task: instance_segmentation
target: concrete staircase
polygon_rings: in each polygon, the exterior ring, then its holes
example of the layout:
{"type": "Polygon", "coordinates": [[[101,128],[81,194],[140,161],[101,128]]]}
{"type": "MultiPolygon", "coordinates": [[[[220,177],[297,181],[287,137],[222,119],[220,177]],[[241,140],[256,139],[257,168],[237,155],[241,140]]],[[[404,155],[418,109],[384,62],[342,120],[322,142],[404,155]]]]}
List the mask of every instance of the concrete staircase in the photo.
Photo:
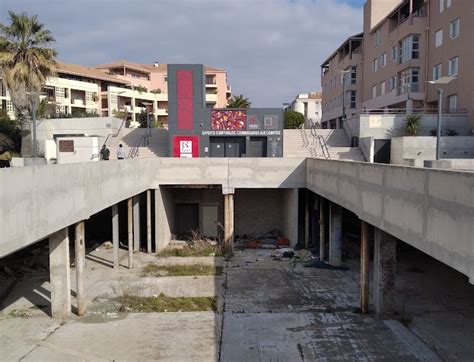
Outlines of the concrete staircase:
{"type": "MultiPolygon", "coordinates": [[[[284,130],[284,134],[283,153],[284,157],[302,157],[325,158],[321,145],[318,139],[312,134],[310,129],[293,129],[291,130],[284,130]]],[[[358,147],[350,147],[350,143],[343,129],[316,129],[316,134],[324,138],[329,153],[330,159],[360,161],[365,161],[364,157],[361,151],[358,147]]]]}
{"type": "MultiPolygon", "coordinates": [[[[151,136],[149,139],[149,145],[144,146],[142,138],[138,152],[138,157],[142,158],[149,157],[168,157],[169,147],[168,130],[161,128],[153,128],[151,131],[151,136]]],[[[137,144],[139,139],[146,135],[147,130],[143,128],[126,128],[121,130],[117,137],[109,137],[107,144],[110,151],[110,159],[116,159],[116,154],[119,144],[122,144],[125,150],[127,157],[131,149],[137,144]]]]}

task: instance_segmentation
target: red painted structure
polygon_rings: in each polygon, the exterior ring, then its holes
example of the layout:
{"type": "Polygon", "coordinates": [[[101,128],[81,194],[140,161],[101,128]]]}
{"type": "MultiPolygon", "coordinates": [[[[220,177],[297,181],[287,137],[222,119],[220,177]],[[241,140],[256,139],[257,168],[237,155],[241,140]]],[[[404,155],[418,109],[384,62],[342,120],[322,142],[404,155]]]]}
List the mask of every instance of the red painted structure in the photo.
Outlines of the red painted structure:
{"type": "Polygon", "coordinates": [[[193,70],[179,70],[176,72],[177,106],[177,126],[178,130],[193,130],[194,122],[193,80],[193,70]]]}
{"type": "Polygon", "coordinates": [[[199,136],[191,136],[175,135],[173,138],[173,157],[199,157],[199,136]],[[185,144],[182,142],[191,142],[190,148],[186,148],[190,144],[185,144]]]}

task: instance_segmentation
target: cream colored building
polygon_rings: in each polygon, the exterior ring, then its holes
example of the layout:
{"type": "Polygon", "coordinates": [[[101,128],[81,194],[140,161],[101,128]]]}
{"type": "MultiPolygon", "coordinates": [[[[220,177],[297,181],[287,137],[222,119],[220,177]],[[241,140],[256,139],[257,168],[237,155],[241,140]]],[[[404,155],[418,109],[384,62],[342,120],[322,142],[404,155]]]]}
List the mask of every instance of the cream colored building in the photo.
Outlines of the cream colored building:
{"type": "MultiPolygon", "coordinates": [[[[351,58],[351,52],[343,51],[351,37],[322,65],[323,111],[323,123],[333,127],[343,117],[342,106],[342,86],[340,80],[333,80],[350,66],[356,66],[358,70],[356,92],[356,100],[354,109],[346,102],[346,115],[384,110],[388,112],[434,112],[437,107],[437,88],[443,88],[442,108],[444,113],[468,113],[473,126],[474,111],[474,48],[471,43],[474,32],[474,1],[465,0],[367,0],[364,9],[364,27],[361,39],[362,44],[360,53],[351,58]],[[438,79],[443,76],[453,76],[457,77],[448,85],[437,86],[426,82],[438,79]]],[[[349,92],[346,88],[346,100],[349,92]]]]}
{"type": "MultiPolygon", "coordinates": [[[[134,63],[126,61],[118,61],[112,63],[91,67],[58,62],[58,75],[47,80],[41,98],[47,98],[49,102],[56,106],[56,116],[93,115],[108,117],[120,112],[128,118],[132,127],[139,125],[136,121],[138,113],[146,111],[152,114],[158,125],[166,127],[168,114],[167,75],[167,65],[156,63],[152,65],[134,63]]],[[[206,76],[206,106],[210,108],[224,108],[227,104],[227,100],[231,93],[231,89],[227,82],[227,75],[226,70],[205,66],[206,76]]],[[[6,109],[11,118],[15,117],[11,100],[7,90],[2,83],[0,91],[0,104],[2,108],[6,109]]]]}
{"type": "Polygon", "coordinates": [[[291,109],[304,115],[305,119],[305,127],[316,126],[320,126],[322,112],[321,107],[322,96],[321,92],[310,92],[308,93],[302,93],[297,95],[290,105],[291,109]]]}

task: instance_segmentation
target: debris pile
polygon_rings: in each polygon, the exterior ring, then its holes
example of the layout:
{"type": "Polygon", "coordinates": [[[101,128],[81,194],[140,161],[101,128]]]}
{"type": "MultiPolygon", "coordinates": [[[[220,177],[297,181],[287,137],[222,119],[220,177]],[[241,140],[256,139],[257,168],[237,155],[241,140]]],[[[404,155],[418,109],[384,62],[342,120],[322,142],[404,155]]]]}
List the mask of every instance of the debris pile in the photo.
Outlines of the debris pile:
{"type": "Polygon", "coordinates": [[[274,229],[260,236],[254,237],[245,234],[241,236],[236,236],[234,240],[234,246],[238,249],[275,249],[286,248],[290,246],[290,242],[287,238],[283,237],[282,233],[278,230],[274,229]]]}

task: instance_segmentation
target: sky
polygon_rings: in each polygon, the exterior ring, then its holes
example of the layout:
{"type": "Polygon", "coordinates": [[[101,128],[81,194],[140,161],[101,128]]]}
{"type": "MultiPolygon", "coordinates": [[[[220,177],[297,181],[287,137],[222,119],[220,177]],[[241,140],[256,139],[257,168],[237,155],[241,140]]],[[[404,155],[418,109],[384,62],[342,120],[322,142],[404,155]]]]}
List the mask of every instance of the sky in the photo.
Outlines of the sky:
{"type": "Polygon", "coordinates": [[[56,39],[55,47],[59,53],[58,59],[67,62],[90,66],[123,59],[141,63],[200,63],[226,69],[233,94],[242,94],[251,101],[253,107],[281,107],[283,103],[290,102],[297,94],[320,90],[320,64],[348,37],[362,30],[363,0],[120,0],[0,0],[0,23],[8,23],[8,10],[25,11],[30,15],[37,14],[40,21],[52,32],[56,39]]]}

